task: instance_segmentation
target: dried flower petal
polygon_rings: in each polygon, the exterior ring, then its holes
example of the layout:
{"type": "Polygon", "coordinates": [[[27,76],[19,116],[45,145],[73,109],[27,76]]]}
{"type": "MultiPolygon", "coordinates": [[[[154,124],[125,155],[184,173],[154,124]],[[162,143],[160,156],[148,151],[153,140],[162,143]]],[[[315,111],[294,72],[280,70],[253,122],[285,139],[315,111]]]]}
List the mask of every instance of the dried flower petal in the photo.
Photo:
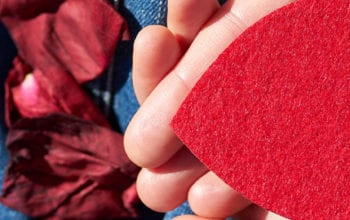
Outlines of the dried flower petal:
{"type": "Polygon", "coordinates": [[[104,0],[81,0],[49,1],[51,2],[41,0],[21,1],[0,0],[0,16],[10,32],[18,48],[20,56],[32,66],[43,71],[51,68],[64,70],[70,72],[79,83],[94,79],[106,69],[114,53],[117,42],[122,38],[127,36],[125,20],[104,0]]]}
{"type": "Polygon", "coordinates": [[[133,182],[138,168],[129,161],[122,145],[122,136],[110,130],[68,115],[58,114],[45,117],[30,119],[22,119],[11,128],[8,137],[7,143],[11,156],[11,162],[5,179],[4,192],[1,201],[6,205],[21,211],[33,217],[38,217],[48,219],[109,219],[135,216],[137,212],[132,208],[136,192],[133,182]],[[123,196],[126,192],[128,196],[123,196]]]}
{"type": "Polygon", "coordinates": [[[32,18],[38,15],[43,12],[56,11],[59,6],[62,2],[64,0],[53,0],[49,1],[43,0],[15,0],[17,1],[9,0],[1,0],[0,3],[0,15],[3,16],[12,16],[24,19],[27,19],[32,18]]]}
{"type": "Polygon", "coordinates": [[[6,90],[6,121],[9,126],[19,119],[27,117],[27,118],[38,117],[53,113],[58,113],[60,112],[75,115],[103,126],[110,127],[104,116],[71,75],[66,72],[51,68],[44,72],[37,69],[33,70],[30,66],[26,65],[19,57],[14,62],[14,67],[10,72],[5,86],[6,90]],[[30,72],[34,72],[27,79],[26,78],[30,72]]]}
{"type": "Polygon", "coordinates": [[[19,55],[14,61],[14,67],[10,72],[5,85],[6,93],[6,122],[10,128],[7,143],[11,157],[3,188],[3,194],[0,201],[6,205],[33,217],[52,220],[75,219],[108,219],[132,217],[137,216],[134,209],[137,197],[134,183],[138,169],[126,156],[121,135],[108,129],[109,124],[105,117],[81,88],[79,84],[95,78],[100,75],[107,66],[113,55],[118,40],[127,37],[126,26],[121,16],[104,0],[55,0],[51,1],[37,0],[0,0],[0,17],[10,31],[18,49],[19,55]]]}

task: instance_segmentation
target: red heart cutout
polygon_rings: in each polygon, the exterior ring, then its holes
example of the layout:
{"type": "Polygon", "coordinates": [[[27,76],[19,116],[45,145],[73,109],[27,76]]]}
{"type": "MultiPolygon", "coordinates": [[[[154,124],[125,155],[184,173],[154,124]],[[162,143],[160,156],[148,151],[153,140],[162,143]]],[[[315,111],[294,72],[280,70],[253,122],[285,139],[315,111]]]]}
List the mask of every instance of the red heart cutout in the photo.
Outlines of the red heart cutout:
{"type": "Polygon", "coordinates": [[[246,31],[224,51],[201,78],[178,111],[172,122],[175,132],[197,157],[232,187],[254,202],[283,216],[295,219],[350,219],[350,211],[350,137],[350,0],[300,0],[281,9],[264,18],[246,31]]]}

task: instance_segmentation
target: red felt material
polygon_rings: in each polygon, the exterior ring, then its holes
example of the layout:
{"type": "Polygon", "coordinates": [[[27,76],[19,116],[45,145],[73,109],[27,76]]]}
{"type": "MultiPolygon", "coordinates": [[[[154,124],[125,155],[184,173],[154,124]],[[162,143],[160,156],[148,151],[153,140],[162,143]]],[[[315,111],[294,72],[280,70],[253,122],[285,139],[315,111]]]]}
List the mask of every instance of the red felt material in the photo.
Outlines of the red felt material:
{"type": "Polygon", "coordinates": [[[223,52],[202,77],[180,108],[173,120],[172,125],[176,133],[198,158],[230,185],[255,203],[284,216],[294,219],[350,219],[350,211],[350,111],[350,0],[300,0],[277,11],[264,18],[246,31],[223,52]]]}

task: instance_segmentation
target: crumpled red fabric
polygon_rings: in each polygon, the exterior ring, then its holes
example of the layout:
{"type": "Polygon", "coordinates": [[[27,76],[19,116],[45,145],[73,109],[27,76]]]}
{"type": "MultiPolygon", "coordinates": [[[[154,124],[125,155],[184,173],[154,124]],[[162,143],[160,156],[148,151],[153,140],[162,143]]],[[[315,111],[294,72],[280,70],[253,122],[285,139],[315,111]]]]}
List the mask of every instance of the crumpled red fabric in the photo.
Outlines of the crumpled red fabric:
{"type": "Polygon", "coordinates": [[[8,134],[7,145],[12,158],[6,175],[3,194],[1,202],[10,207],[15,207],[33,217],[52,220],[73,219],[111,219],[136,216],[136,212],[129,203],[126,197],[125,202],[122,198],[127,196],[128,189],[134,190],[133,184],[137,168],[127,158],[122,145],[122,136],[111,130],[66,114],[56,114],[32,119],[22,119],[13,126],[8,134]]]}
{"type": "Polygon", "coordinates": [[[12,37],[16,44],[20,56],[28,63],[32,66],[43,71],[49,68],[54,68],[68,71],[73,75],[77,82],[82,83],[95,78],[107,67],[113,55],[118,39],[128,39],[127,27],[123,18],[108,4],[106,0],[53,0],[49,1],[45,0],[0,0],[0,17],[10,32],[12,37]]]}
{"type": "Polygon", "coordinates": [[[126,36],[126,26],[121,16],[104,0],[57,0],[53,1],[33,0],[0,0],[0,17],[8,28],[18,48],[19,56],[15,59],[13,68],[9,73],[5,86],[6,94],[5,120],[9,128],[7,146],[11,157],[5,178],[2,195],[0,200],[3,204],[36,218],[53,220],[64,219],[116,219],[136,216],[135,204],[138,200],[134,182],[139,169],[128,160],[123,148],[122,136],[116,132],[112,131],[106,118],[80,86],[84,82],[93,79],[102,74],[112,57],[118,40],[126,36]]]}

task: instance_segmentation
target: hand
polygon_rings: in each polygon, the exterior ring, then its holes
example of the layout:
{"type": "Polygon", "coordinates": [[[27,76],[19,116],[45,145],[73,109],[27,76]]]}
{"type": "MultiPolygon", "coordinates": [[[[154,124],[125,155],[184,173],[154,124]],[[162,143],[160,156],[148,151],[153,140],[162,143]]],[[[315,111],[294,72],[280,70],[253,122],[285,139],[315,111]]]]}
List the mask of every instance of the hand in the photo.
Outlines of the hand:
{"type": "MultiPolygon", "coordinates": [[[[282,6],[288,4],[291,0],[230,0],[221,7],[216,0],[201,0],[199,4],[197,0],[168,0],[168,28],[157,26],[151,26],[142,30],[135,42],[133,76],[135,91],[141,107],[132,120],[125,135],[125,144],[128,155],[134,162],[143,168],[138,176],[137,185],[138,192],[143,202],[152,209],[162,212],[171,210],[187,200],[195,213],[200,216],[212,219],[221,219],[233,215],[249,206],[250,202],[226,184],[207,168],[186,149],[173,132],[169,125],[172,118],[183,101],[197,81],[209,66],[228,45],[247,28],[262,17],[282,6]]],[[[191,216],[185,216],[178,219],[201,219],[201,217],[191,216]]],[[[270,215],[263,215],[265,219],[270,215]]]]}

